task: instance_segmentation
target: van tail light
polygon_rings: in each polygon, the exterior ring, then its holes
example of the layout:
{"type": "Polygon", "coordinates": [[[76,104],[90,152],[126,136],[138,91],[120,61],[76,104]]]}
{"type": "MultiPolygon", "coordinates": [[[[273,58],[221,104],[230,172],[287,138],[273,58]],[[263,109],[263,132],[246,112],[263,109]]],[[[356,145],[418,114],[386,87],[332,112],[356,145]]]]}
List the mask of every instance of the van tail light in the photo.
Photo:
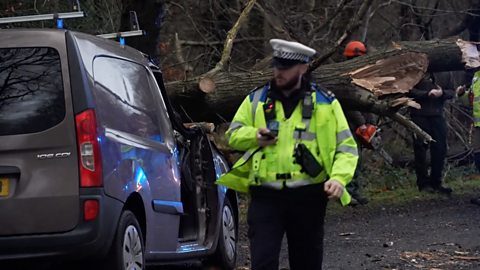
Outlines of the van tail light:
{"type": "Polygon", "coordinates": [[[80,187],[98,187],[103,185],[102,177],[102,170],[100,149],[97,137],[97,124],[94,109],[89,109],[76,115],[76,122],[77,140],[79,156],[80,180],[80,187]]]}

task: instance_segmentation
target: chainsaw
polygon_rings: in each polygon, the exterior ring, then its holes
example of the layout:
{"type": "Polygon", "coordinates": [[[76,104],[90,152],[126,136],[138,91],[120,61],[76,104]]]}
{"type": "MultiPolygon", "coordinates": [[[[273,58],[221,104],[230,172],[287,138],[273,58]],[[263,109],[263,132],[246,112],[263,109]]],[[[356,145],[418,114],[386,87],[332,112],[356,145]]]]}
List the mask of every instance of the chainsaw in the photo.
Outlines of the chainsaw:
{"type": "Polygon", "coordinates": [[[369,149],[376,151],[389,165],[393,165],[393,160],[391,156],[383,149],[382,140],[380,134],[381,130],[374,125],[366,124],[366,128],[362,128],[360,127],[356,129],[355,133],[360,140],[363,146],[369,149]]]}

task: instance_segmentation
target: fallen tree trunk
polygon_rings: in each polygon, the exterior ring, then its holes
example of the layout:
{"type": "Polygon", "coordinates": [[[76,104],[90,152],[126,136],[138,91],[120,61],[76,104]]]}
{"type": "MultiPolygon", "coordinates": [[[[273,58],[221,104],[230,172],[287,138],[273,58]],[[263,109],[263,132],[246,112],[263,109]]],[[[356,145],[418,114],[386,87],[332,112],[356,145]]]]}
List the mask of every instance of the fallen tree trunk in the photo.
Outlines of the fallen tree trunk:
{"type": "MultiPolygon", "coordinates": [[[[372,89],[367,90],[364,84],[360,86],[353,83],[351,73],[370,65],[396,57],[402,59],[405,55],[414,53],[412,60],[423,58],[428,59],[427,66],[423,67],[422,61],[416,61],[415,66],[403,66],[401,70],[391,69],[387,73],[388,66],[384,66],[375,72],[382,71],[387,79],[393,76],[398,77],[402,76],[408,78],[414,75],[415,79],[407,83],[411,89],[422,76],[425,71],[433,72],[459,70],[464,68],[462,61],[462,53],[455,40],[440,40],[436,41],[408,42],[395,43],[394,48],[383,51],[379,51],[370,55],[343,62],[320,66],[312,74],[315,81],[327,90],[333,91],[344,107],[348,108],[374,112],[385,115],[391,113],[391,99],[383,93],[380,97],[375,96],[372,89]],[[411,74],[405,74],[410,68],[411,74]]],[[[271,71],[254,71],[235,73],[220,72],[211,77],[200,76],[183,81],[167,83],[167,90],[174,103],[181,107],[195,122],[204,120],[216,122],[223,120],[229,121],[241,102],[250,91],[268,81],[272,76],[271,71]],[[204,92],[200,90],[199,83],[205,79],[214,84],[213,91],[204,92]]],[[[405,93],[406,91],[394,92],[395,81],[379,82],[388,91],[388,87],[392,86],[388,94],[405,93]]]]}
{"type": "MultiPolygon", "coordinates": [[[[370,55],[339,63],[321,66],[312,72],[313,79],[325,89],[334,92],[344,108],[371,112],[389,117],[415,133],[426,141],[432,141],[431,137],[412,122],[397,113],[398,109],[406,105],[415,106],[405,95],[424,75],[428,71],[435,72],[461,70],[465,68],[465,61],[468,66],[480,65],[480,61],[475,45],[473,56],[468,56],[465,52],[472,52],[472,45],[462,41],[444,40],[431,41],[394,43],[392,49],[377,52],[370,55]]],[[[190,120],[197,121],[229,122],[241,102],[250,91],[268,81],[272,75],[270,71],[257,71],[255,72],[233,73],[218,72],[212,76],[201,76],[178,82],[172,82],[167,85],[168,92],[175,104],[180,107],[190,120]],[[208,88],[198,87],[207,81],[208,88]],[[200,88],[209,89],[201,92],[200,88]]]]}

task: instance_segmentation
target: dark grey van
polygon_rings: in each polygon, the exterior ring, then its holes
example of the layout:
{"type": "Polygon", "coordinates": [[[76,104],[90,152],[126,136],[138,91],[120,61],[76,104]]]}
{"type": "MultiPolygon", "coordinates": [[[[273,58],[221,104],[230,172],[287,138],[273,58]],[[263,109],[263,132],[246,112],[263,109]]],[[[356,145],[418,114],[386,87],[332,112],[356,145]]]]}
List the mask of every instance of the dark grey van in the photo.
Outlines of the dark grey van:
{"type": "Polygon", "coordinates": [[[104,269],[144,269],[147,263],[170,263],[201,258],[217,264],[223,269],[233,269],[235,265],[238,221],[237,197],[233,191],[214,184],[217,177],[228,170],[227,163],[201,128],[187,128],[177,119],[167,98],[160,71],[140,52],[111,41],[85,34],[62,30],[0,30],[0,264],[2,260],[56,256],[85,260],[101,259],[109,265],[104,269]]]}

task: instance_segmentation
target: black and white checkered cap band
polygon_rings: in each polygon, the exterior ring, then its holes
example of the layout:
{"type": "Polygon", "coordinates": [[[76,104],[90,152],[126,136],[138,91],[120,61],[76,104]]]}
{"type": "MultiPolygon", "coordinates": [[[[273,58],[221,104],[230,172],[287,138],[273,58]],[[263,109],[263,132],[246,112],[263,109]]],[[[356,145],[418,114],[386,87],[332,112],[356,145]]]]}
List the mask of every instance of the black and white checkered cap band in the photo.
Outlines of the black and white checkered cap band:
{"type": "Polygon", "coordinates": [[[293,52],[287,52],[278,50],[274,50],[273,53],[273,57],[274,57],[291,60],[296,60],[301,61],[306,63],[310,62],[311,58],[304,54],[293,52]]]}

